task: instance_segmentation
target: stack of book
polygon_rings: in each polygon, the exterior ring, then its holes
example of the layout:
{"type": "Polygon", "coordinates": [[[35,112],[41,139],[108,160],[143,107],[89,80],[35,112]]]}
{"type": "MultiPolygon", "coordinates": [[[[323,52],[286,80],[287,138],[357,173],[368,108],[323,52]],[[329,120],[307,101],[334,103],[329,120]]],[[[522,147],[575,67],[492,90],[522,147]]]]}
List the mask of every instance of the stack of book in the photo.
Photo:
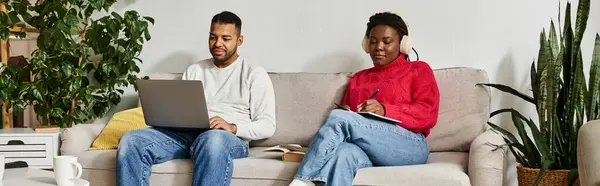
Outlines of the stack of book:
{"type": "Polygon", "coordinates": [[[283,152],[282,157],[282,161],[291,162],[301,162],[305,154],[308,149],[300,145],[294,144],[289,144],[285,145],[279,145],[262,150],[265,152],[274,151],[279,151],[283,152]]]}
{"type": "Polygon", "coordinates": [[[60,128],[56,126],[42,125],[38,125],[40,126],[33,127],[34,131],[39,132],[58,132],[60,128]]]}

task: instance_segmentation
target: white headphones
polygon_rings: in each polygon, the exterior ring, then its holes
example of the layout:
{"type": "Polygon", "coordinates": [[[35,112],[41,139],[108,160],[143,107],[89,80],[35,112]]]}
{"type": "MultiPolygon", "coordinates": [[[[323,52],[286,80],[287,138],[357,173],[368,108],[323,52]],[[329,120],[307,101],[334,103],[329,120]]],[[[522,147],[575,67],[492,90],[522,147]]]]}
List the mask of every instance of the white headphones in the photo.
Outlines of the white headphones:
{"type": "MultiPolygon", "coordinates": [[[[400,51],[402,54],[409,55],[412,50],[412,39],[410,36],[410,31],[409,27],[407,23],[405,23],[407,27],[407,35],[404,35],[401,40],[400,45],[400,51]]],[[[369,40],[367,36],[365,35],[362,42],[362,46],[363,50],[367,53],[369,53],[369,40]]]]}

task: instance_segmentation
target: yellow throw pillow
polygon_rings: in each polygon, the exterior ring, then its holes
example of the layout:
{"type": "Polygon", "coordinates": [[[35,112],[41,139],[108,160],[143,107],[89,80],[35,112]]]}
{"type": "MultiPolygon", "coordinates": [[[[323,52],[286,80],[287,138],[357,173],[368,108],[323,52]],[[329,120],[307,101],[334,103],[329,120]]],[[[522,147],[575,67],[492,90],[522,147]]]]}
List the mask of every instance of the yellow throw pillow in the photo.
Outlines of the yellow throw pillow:
{"type": "Polygon", "coordinates": [[[136,108],[122,111],[115,114],[104,128],[97,138],[95,140],[89,150],[100,150],[117,149],[119,140],[122,135],[130,131],[150,127],[146,125],[141,107],[136,108]]]}

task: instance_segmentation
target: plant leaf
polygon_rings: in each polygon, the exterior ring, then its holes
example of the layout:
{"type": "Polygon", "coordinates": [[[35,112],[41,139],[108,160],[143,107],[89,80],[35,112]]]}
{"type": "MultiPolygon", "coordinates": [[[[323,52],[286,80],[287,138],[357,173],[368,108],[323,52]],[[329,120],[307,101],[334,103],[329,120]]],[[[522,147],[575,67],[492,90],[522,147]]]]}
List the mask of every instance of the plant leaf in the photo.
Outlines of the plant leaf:
{"type": "Polygon", "coordinates": [[[524,150],[524,147],[520,144],[516,143],[508,143],[508,140],[504,138],[505,142],[509,145],[509,149],[517,161],[519,163],[523,165],[523,166],[530,167],[529,163],[523,154],[521,150],[517,151],[515,151],[515,148],[519,148],[518,146],[522,147],[524,150]]]}
{"type": "Polygon", "coordinates": [[[542,159],[541,162],[542,165],[541,165],[539,174],[534,185],[535,186],[539,185],[539,183],[543,177],[545,173],[546,169],[547,171],[551,163],[547,162],[546,160],[542,159]]]}
{"type": "Polygon", "coordinates": [[[491,126],[494,131],[496,131],[500,132],[503,136],[503,138],[509,142],[522,153],[523,153],[524,157],[523,159],[528,163],[527,167],[538,167],[539,154],[534,154],[531,149],[530,151],[531,146],[526,146],[521,144],[513,134],[498,126],[490,122],[487,122],[489,126],[491,126]]]}
{"type": "MultiPolygon", "coordinates": [[[[583,65],[582,52],[580,48],[578,54],[576,64],[574,82],[575,93],[572,97],[574,98],[573,102],[575,107],[575,127],[575,131],[573,131],[573,136],[577,136],[577,132],[583,124],[584,107],[585,103],[584,101],[585,97],[585,91],[587,90],[586,83],[583,71],[583,65]]],[[[576,139],[575,137],[575,141],[577,141],[576,139]]]]}
{"type": "Polygon", "coordinates": [[[519,142],[515,136],[511,133],[502,128],[497,125],[490,122],[486,122],[492,127],[492,129],[499,132],[508,139],[510,143],[517,143],[519,142]]]}
{"type": "Polygon", "coordinates": [[[542,74],[548,63],[548,59],[550,59],[552,55],[548,53],[551,52],[551,49],[547,39],[545,30],[544,28],[540,34],[539,39],[540,47],[538,52],[537,75],[537,79],[539,80],[542,74]]]}
{"type": "MultiPolygon", "coordinates": [[[[537,78],[535,82],[537,82],[536,86],[538,86],[538,99],[536,99],[536,106],[540,120],[539,121],[540,127],[545,131],[549,130],[545,120],[546,118],[546,110],[548,102],[548,92],[549,92],[547,88],[551,83],[549,79],[552,79],[551,75],[553,70],[553,56],[551,47],[549,41],[546,37],[545,31],[543,31],[540,36],[540,46],[538,60],[538,65],[537,78]]],[[[547,134],[543,132],[544,136],[547,134]]]]}
{"type": "Polygon", "coordinates": [[[571,78],[570,74],[572,66],[571,65],[573,49],[572,47],[573,41],[573,32],[570,19],[571,19],[570,13],[571,11],[571,4],[569,1],[567,4],[565,16],[565,25],[563,37],[564,37],[564,43],[563,41],[564,46],[564,50],[562,62],[563,62],[563,75],[564,87],[569,87],[571,83],[570,78],[571,78]]]}
{"type": "MultiPolygon", "coordinates": [[[[548,134],[551,136],[550,139],[556,137],[553,132],[558,124],[559,119],[557,118],[559,117],[558,113],[561,107],[559,103],[559,97],[562,81],[560,76],[563,66],[564,57],[566,52],[565,53],[564,37],[561,37],[560,43],[557,43],[558,50],[557,53],[553,53],[555,56],[553,64],[553,69],[554,69],[550,75],[551,79],[547,81],[549,81],[548,91],[549,93],[549,102],[547,105],[547,112],[552,113],[548,115],[549,121],[549,130],[548,134]]],[[[553,144],[554,140],[550,140],[550,147],[552,150],[554,146],[553,144]]],[[[560,30],[560,18],[559,19],[559,32],[560,30]]],[[[551,35],[550,41],[553,40],[551,35]]],[[[560,12],[558,16],[560,17],[560,12]]]]}
{"type": "Polygon", "coordinates": [[[66,15],[63,19],[64,23],[70,26],[73,26],[80,22],[75,9],[71,9],[66,15]]]}
{"type": "Polygon", "coordinates": [[[519,112],[515,110],[511,114],[512,121],[515,126],[527,152],[525,153],[531,154],[530,163],[532,163],[533,168],[539,168],[541,160],[540,152],[539,152],[534,143],[527,134],[525,127],[520,117],[521,114],[516,114],[519,112]]]}
{"type": "Polygon", "coordinates": [[[17,12],[13,11],[10,11],[8,14],[8,15],[10,22],[9,24],[12,24],[10,25],[20,22],[20,20],[18,16],[17,12]]]}
{"type": "Polygon", "coordinates": [[[496,115],[507,112],[511,112],[514,110],[511,108],[506,108],[504,109],[500,109],[495,111],[490,114],[490,118],[495,116],[496,115]]]}
{"type": "Polygon", "coordinates": [[[532,97],[519,92],[511,87],[505,85],[497,84],[483,83],[485,84],[480,84],[482,85],[489,86],[497,89],[501,91],[506,92],[521,98],[524,100],[529,102],[535,104],[535,100],[532,97]]]}
{"type": "Polygon", "coordinates": [[[144,16],[143,18],[147,20],[151,23],[154,24],[155,22],[155,21],[152,17],[144,16]]]}
{"type": "MultiPolygon", "coordinates": [[[[579,0],[578,3],[575,31],[574,40],[573,47],[574,45],[574,51],[578,51],[580,47],[581,41],[583,37],[584,33],[586,29],[590,10],[590,0],[579,0]]],[[[575,59],[577,58],[572,58],[575,59]]]]}
{"type": "Polygon", "coordinates": [[[9,25],[11,25],[10,19],[8,14],[5,12],[1,12],[0,15],[0,24],[8,26],[9,25]]]}
{"type": "Polygon", "coordinates": [[[104,4],[104,0],[93,0],[95,1],[90,1],[91,8],[92,6],[93,8],[94,9],[100,10],[103,6],[104,4]]]}
{"type": "MultiPolygon", "coordinates": [[[[532,62],[530,72],[530,77],[532,89],[533,95],[534,100],[539,100],[540,96],[540,84],[537,71],[535,66],[535,62],[536,61],[532,62]]],[[[538,112],[540,112],[539,107],[536,108],[538,108],[538,112]]],[[[541,70],[540,73],[541,75],[541,70]]]]}
{"type": "Polygon", "coordinates": [[[520,144],[516,137],[511,133],[505,130],[497,125],[490,122],[487,122],[492,128],[493,131],[496,131],[496,133],[500,132],[503,137],[504,140],[509,147],[509,149],[513,155],[514,155],[517,161],[527,167],[530,167],[529,162],[526,160],[529,158],[527,158],[529,154],[525,154],[526,151],[524,145],[520,144]],[[515,149],[517,150],[519,151],[515,151],[515,149]]]}
{"type": "Polygon", "coordinates": [[[116,17],[114,18],[120,22],[118,23],[122,23],[123,21],[122,15],[121,17],[118,13],[114,12],[113,12],[110,14],[114,17],[116,17]]]}
{"type": "MultiPolygon", "coordinates": [[[[571,4],[567,3],[565,18],[564,51],[565,51],[563,58],[563,80],[564,84],[559,97],[558,111],[560,120],[565,121],[569,123],[573,122],[574,118],[575,110],[573,106],[574,88],[573,88],[575,72],[573,62],[572,64],[573,58],[572,57],[574,52],[573,43],[573,32],[570,19],[571,4]]],[[[565,125],[561,125],[563,134],[568,131],[571,127],[565,125]]]]}
{"type": "Polygon", "coordinates": [[[555,60],[558,54],[559,54],[561,49],[560,49],[557,37],[557,35],[554,23],[555,22],[551,21],[550,32],[549,44],[550,44],[552,51],[553,57],[555,60]]]}
{"type": "Polygon", "coordinates": [[[598,114],[599,111],[596,109],[600,103],[600,35],[596,33],[595,43],[591,64],[590,70],[589,85],[588,91],[587,91],[585,100],[586,104],[587,121],[595,120],[599,119],[598,114]]]}
{"type": "Polygon", "coordinates": [[[568,184],[570,186],[572,186],[576,180],[579,176],[578,173],[578,169],[574,168],[575,169],[570,169],[569,175],[569,179],[568,184]]]}
{"type": "Polygon", "coordinates": [[[63,111],[59,108],[58,107],[50,109],[50,115],[53,117],[58,117],[62,115],[63,113],[63,111]]]}
{"type": "Polygon", "coordinates": [[[144,32],[145,39],[148,41],[151,40],[151,36],[148,30],[146,29],[144,32]]]}
{"type": "MultiPolygon", "coordinates": [[[[539,150],[541,157],[542,169],[547,169],[554,164],[554,159],[553,154],[549,148],[548,145],[548,141],[546,137],[539,131],[533,120],[529,119],[529,120],[525,119],[525,117],[518,112],[513,110],[513,114],[517,114],[521,119],[527,123],[529,127],[534,138],[535,143],[539,150]]],[[[538,177],[538,183],[541,178],[542,177],[538,177]]]]}
{"type": "Polygon", "coordinates": [[[34,88],[32,91],[34,98],[40,101],[43,101],[43,97],[39,89],[38,88],[34,88]]]}
{"type": "Polygon", "coordinates": [[[552,159],[551,156],[550,151],[548,147],[548,142],[546,138],[544,137],[535,124],[531,119],[527,120],[526,121],[525,117],[518,112],[514,110],[513,110],[512,114],[520,116],[519,117],[519,118],[526,122],[528,125],[534,138],[535,143],[539,150],[540,154],[544,157],[551,157],[548,159],[552,159]]]}

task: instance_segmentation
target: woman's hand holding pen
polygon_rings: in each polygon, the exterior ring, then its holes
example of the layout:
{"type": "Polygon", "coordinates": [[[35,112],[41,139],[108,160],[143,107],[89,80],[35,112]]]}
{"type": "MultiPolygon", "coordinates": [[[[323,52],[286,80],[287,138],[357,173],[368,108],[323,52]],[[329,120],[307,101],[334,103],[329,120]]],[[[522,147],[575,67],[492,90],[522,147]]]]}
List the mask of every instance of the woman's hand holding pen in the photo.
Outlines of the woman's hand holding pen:
{"type": "Polygon", "coordinates": [[[369,112],[374,113],[381,116],[385,116],[385,109],[381,103],[374,99],[370,99],[366,101],[359,105],[358,106],[358,111],[361,112],[369,112]]]}
{"type": "Polygon", "coordinates": [[[374,98],[377,94],[379,91],[379,89],[377,89],[370,97],[369,99],[362,103],[358,105],[358,109],[357,107],[358,112],[369,112],[374,113],[381,116],[385,116],[385,109],[381,103],[380,103],[376,100],[374,98]]]}

